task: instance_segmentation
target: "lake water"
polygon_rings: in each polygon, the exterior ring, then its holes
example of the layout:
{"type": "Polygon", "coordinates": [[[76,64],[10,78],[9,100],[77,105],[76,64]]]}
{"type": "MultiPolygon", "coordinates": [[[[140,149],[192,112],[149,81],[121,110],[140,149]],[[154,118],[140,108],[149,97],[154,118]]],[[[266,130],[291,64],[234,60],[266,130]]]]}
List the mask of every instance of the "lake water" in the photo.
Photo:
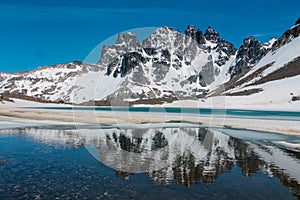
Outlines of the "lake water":
{"type": "Polygon", "coordinates": [[[283,135],[272,133],[227,129],[210,129],[206,127],[193,127],[129,128],[123,129],[116,127],[101,129],[90,127],[52,126],[0,130],[0,199],[144,199],[295,199],[300,198],[300,154],[297,149],[287,149],[279,145],[278,141],[293,142],[300,141],[300,137],[283,135]]]}
{"type": "Polygon", "coordinates": [[[167,107],[117,107],[119,106],[113,107],[107,106],[99,107],[87,106],[89,107],[79,106],[72,106],[68,107],[24,107],[27,109],[35,109],[58,110],[92,110],[99,111],[122,112],[128,112],[132,113],[135,112],[154,113],[177,114],[192,114],[204,116],[226,116],[239,118],[241,117],[245,118],[266,119],[288,120],[291,121],[300,121],[300,112],[296,111],[277,111],[253,110],[231,109],[220,109],[202,108],[196,109],[198,108],[189,108],[167,107]]]}

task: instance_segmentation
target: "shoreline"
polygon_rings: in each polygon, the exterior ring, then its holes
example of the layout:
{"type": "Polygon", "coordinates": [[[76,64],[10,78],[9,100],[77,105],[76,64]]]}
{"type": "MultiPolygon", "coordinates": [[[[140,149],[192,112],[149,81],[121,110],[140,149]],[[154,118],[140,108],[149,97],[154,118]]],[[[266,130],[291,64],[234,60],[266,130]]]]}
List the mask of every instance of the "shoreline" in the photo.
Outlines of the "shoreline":
{"type": "MultiPolygon", "coordinates": [[[[276,132],[277,133],[295,135],[300,135],[300,125],[299,121],[272,119],[261,119],[253,117],[249,118],[236,116],[216,115],[211,115],[203,116],[185,113],[159,113],[133,112],[111,111],[78,110],[73,110],[35,109],[25,108],[28,107],[65,107],[66,105],[58,105],[54,104],[52,105],[18,100],[14,103],[9,103],[0,105],[0,129],[7,127],[7,124],[16,122],[16,126],[20,121],[24,124],[39,124],[37,125],[60,124],[72,125],[81,124],[140,124],[151,123],[166,123],[175,122],[200,124],[205,126],[224,127],[262,131],[276,132]]],[[[73,107],[71,105],[67,105],[68,106],[73,107]]]]}

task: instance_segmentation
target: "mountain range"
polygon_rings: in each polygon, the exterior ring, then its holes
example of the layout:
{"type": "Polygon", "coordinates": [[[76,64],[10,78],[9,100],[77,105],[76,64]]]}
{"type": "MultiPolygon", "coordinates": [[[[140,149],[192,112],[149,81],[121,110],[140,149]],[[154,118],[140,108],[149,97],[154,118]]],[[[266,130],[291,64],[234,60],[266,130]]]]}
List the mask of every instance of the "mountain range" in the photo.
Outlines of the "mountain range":
{"type": "Polygon", "coordinates": [[[210,27],[203,32],[190,24],[183,33],[170,27],[160,27],[140,43],[134,33],[128,32],[119,34],[115,44],[103,47],[98,63],[92,64],[78,61],[50,66],[40,67],[32,71],[9,74],[10,73],[0,73],[0,101],[12,98],[18,98],[43,102],[66,103],[89,105],[112,105],[124,102],[131,104],[157,104],[179,100],[191,99],[195,100],[224,95],[251,99],[256,102],[261,103],[296,101],[300,99],[300,90],[298,86],[300,79],[300,17],[294,26],[285,31],[280,38],[273,38],[264,44],[251,36],[243,40],[242,44],[237,50],[231,42],[224,40],[217,31],[210,27]]]}

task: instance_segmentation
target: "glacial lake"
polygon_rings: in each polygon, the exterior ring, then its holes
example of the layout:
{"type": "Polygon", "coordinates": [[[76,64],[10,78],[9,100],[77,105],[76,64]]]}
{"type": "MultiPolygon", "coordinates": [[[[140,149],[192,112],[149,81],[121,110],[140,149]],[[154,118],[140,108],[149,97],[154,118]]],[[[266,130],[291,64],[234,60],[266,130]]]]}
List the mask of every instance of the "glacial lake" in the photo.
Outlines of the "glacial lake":
{"type": "Polygon", "coordinates": [[[239,118],[241,117],[245,118],[266,119],[288,120],[293,121],[300,121],[300,111],[288,111],[254,110],[232,109],[220,109],[202,108],[196,109],[198,108],[193,108],[163,107],[125,107],[117,106],[113,107],[109,106],[71,106],[69,107],[23,107],[26,109],[34,109],[57,110],[71,110],[78,111],[82,110],[93,111],[99,111],[122,112],[128,112],[132,113],[136,112],[137,113],[141,112],[146,113],[154,113],[177,114],[192,114],[204,116],[227,116],[239,118]]]}
{"type": "Polygon", "coordinates": [[[145,199],[281,199],[300,199],[300,152],[296,149],[286,148],[280,145],[282,141],[290,143],[295,142],[300,142],[300,137],[283,135],[265,132],[249,131],[234,129],[213,129],[201,126],[197,127],[193,126],[184,127],[138,128],[126,128],[112,127],[101,129],[94,127],[53,126],[32,127],[0,130],[0,199],[145,199]]]}

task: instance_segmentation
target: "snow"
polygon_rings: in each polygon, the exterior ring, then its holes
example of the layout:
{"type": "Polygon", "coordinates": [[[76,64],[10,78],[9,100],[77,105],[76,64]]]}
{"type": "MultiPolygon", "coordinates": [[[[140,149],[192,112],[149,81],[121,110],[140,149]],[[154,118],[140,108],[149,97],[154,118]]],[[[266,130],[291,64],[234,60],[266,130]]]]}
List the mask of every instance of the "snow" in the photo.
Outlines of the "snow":
{"type": "MultiPolygon", "coordinates": [[[[14,85],[9,87],[7,79],[0,83],[0,92],[10,92],[25,93],[27,95],[53,101],[62,100],[65,102],[78,103],[87,102],[91,100],[104,100],[108,95],[117,94],[119,90],[127,89],[135,95],[132,99],[125,97],[130,101],[145,92],[149,96],[149,92],[153,93],[156,98],[182,93],[181,95],[186,97],[200,95],[203,90],[214,89],[230,78],[226,73],[234,59],[233,57],[227,62],[225,66],[219,67],[214,61],[218,59],[219,55],[225,55],[224,52],[217,52],[215,48],[218,44],[208,41],[201,47],[194,41],[183,34],[169,27],[163,27],[157,29],[153,34],[148,37],[149,47],[156,47],[158,54],[151,56],[147,55],[143,49],[141,52],[143,57],[148,58],[149,62],[135,68],[131,74],[121,77],[114,78],[105,74],[105,66],[110,63],[102,63],[114,58],[122,58],[122,53],[128,52],[128,48],[131,50],[137,51],[139,44],[135,44],[134,35],[131,33],[123,33],[118,36],[122,37],[126,34],[130,35],[128,44],[124,46],[124,38],[119,38],[118,43],[110,47],[105,47],[106,51],[104,53],[106,59],[102,59],[98,67],[103,70],[99,72],[92,71],[83,65],[75,63],[61,64],[39,68],[37,70],[24,73],[11,75],[1,74],[4,78],[8,76],[13,77],[20,78],[20,80],[14,81],[14,85]],[[212,71],[218,69],[220,73],[215,83],[207,87],[200,86],[197,81],[192,83],[187,80],[190,76],[198,77],[199,73],[204,65],[211,61],[214,65],[212,71]],[[153,64],[152,59],[156,59],[162,62],[167,62],[171,65],[169,71],[161,78],[153,64]],[[139,69],[145,73],[137,74],[143,77],[147,83],[142,85],[134,80],[134,74],[139,69]],[[162,50],[170,50],[171,56],[170,62],[162,56],[162,50]],[[172,66],[175,62],[182,65],[180,69],[176,69],[172,66]],[[210,47],[211,51],[208,51],[202,48],[203,46],[210,47]],[[191,61],[191,65],[185,64],[191,61]],[[67,66],[71,64],[71,69],[67,66]],[[132,47],[126,47],[132,44],[132,47]]],[[[146,38],[143,43],[148,43],[146,38]]]]}
{"type": "MultiPolygon", "coordinates": [[[[193,108],[211,108],[232,109],[255,110],[263,110],[286,111],[300,111],[300,101],[294,101],[296,102],[289,101],[283,102],[285,101],[273,101],[271,102],[265,99],[262,93],[259,99],[251,98],[251,96],[224,96],[212,97],[205,99],[184,100],[180,100],[169,103],[165,103],[162,105],[144,105],[146,104],[133,105],[136,107],[172,107],[193,108]]],[[[275,94],[274,95],[276,98],[275,94]]]]}
{"type": "Polygon", "coordinates": [[[232,56],[226,64],[220,68],[220,73],[216,78],[214,82],[208,86],[209,90],[212,91],[216,89],[223,84],[230,80],[230,74],[228,74],[229,68],[233,65],[235,61],[236,55],[235,55],[233,56],[232,56]]]}
{"type": "MultiPolygon", "coordinates": [[[[152,61],[141,66],[143,73],[140,74],[147,80],[145,84],[136,83],[133,79],[134,75],[140,66],[136,67],[133,72],[125,77],[119,77],[107,76],[104,70],[97,72],[92,71],[88,69],[84,71],[83,66],[75,64],[70,68],[65,65],[57,65],[54,67],[47,67],[21,74],[9,74],[1,73],[1,77],[16,77],[23,76],[24,78],[15,82],[16,86],[15,91],[28,90],[28,95],[34,96],[43,94],[45,90],[50,89],[54,85],[58,87],[52,92],[44,95],[46,99],[53,100],[61,99],[65,100],[69,100],[75,103],[86,102],[93,99],[98,100],[104,99],[109,95],[115,93],[123,87],[127,87],[133,93],[139,94],[152,91],[156,98],[165,96],[177,91],[186,92],[186,97],[192,98],[191,94],[193,89],[208,89],[212,91],[217,88],[230,79],[228,70],[235,61],[236,56],[232,56],[223,66],[219,67],[214,63],[220,54],[214,48],[218,44],[207,41],[206,45],[213,47],[210,53],[196,45],[191,41],[181,44],[185,37],[172,29],[164,27],[156,30],[156,33],[151,35],[151,45],[155,46],[162,49],[169,49],[171,52],[171,64],[175,62],[177,49],[194,47],[195,53],[195,57],[190,66],[184,62],[193,58],[192,52],[184,54],[180,69],[176,69],[171,65],[169,70],[163,78],[158,81],[155,73],[152,61]],[[203,66],[211,59],[214,64],[214,69],[220,69],[220,74],[216,77],[214,82],[206,87],[202,87],[198,82],[190,84],[187,78],[194,75],[197,77],[203,66]],[[37,77],[41,79],[35,83],[30,80],[37,77]],[[69,72],[76,75],[69,77],[65,77],[69,72]],[[155,89],[159,90],[160,94],[155,91],[155,89]],[[182,81],[187,81],[184,85],[182,81]]],[[[162,107],[179,107],[240,109],[267,110],[300,111],[300,101],[291,101],[293,95],[300,95],[300,76],[292,77],[265,83],[257,86],[242,87],[246,84],[253,82],[254,80],[246,83],[240,87],[232,89],[230,92],[237,92],[249,89],[255,89],[260,88],[264,91],[247,96],[228,96],[210,97],[205,99],[183,100],[161,105],[137,105],[135,106],[162,107]]],[[[128,113],[114,113],[100,112],[95,116],[90,116],[89,112],[76,113],[76,117],[81,122],[96,122],[101,121],[107,123],[125,123],[132,122],[136,123],[153,121],[160,122],[168,120],[183,119],[193,122],[202,122],[210,125],[212,120],[208,117],[199,118],[194,115],[180,115],[168,116],[161,114],[138,113],[132,114],[128,119],[128,113]]],[[[68,111],[60,113],[49,111],[44,111],[40,114],[36,110],[25,110],[19,107],[54,106],[64,106],[66,105],[48,104],[44,104],[19,100],[15,100],[16,103],[7,102],[3,105],[0,104],[1,112],[9,116],[20,118],[38,119],[39,115],[43,120],[72,121],[73,117],[68,111]]],[[[263,71],[262,77],[282,67],[287,63],[299,56],[300,48],[300,36],[274,52],[270,52],[257,63],[244,77],[246,77],[267,64],[275,62],[273,66],[263,71]]],[[[245,127],[257,129],[295,133],[299,133],[299,126],[292,122],[280,122],[273,127],[264,125],[262,120],[253,125],[246,123],[251,123],[251,120],[244,119],[240,121],[232,118],[227,120],[227,125],[231,125],[237,127],[245,127]]],[[[9,91],[10,88],[4,89],[8,84],[7,79],[0,83],[0,92],[9,91]]],[[[269,47],[276,41],[272,38],[264,47],[269,47]]],[[[108,49],[108,53],[115,55],[118,53],[115,49],[108,49]]],[[[218,126],[223,126],[224,122],[221,119],[214,123],[218,126]]],[[[153,57],[165,61],[161,55],[154,55],[153,57]]],[[[144,57],[153,58],[142,51],[144,57]]],[[[136,97],[127,99],[128,100],[136,100],[136,97]]],[[[221,56],[225,53],[221,51],[221,56]]]]}
{"type": "Polygon", "coordinates": [[[271,38],[269,41],[264,44],[264,46],[266,49],[270,49],[274,43],[274,42],[278,40],[275,38],[271,38]]]}
{"type": "Polygon", "coordinates": [[[71,107],[73,106],[69,104],[65,104],[47,103],[43,103],[32,101],[25,100],[13,98],[11,99],[15,102],[5,101],[4,104],[2,104],[0,102],[0,108],[4,108],[8,107],[12,108],[33,107],[71,107]]]}
{"type": "MultiPolygon", "coordinates": [[[[223,127],[224,125],[238,128],[242,128],[265,131],[270,131],[288,134],[300,134],[300,130],[299,121],[294,121],[272,118],[268,119],[252,117],[249,118],[245,117],[240,117],[217,115],[214,114],[210,116],[184,113],[169,113],[163,112],[159,113],[155,112],[147,113],[149,112],[123,112],[114,110],[110,111],[79,110],[39,109],[26,108],[25,104],[29,107],[47,107],[48,104],[35,103],[20,101],[16,101],[16,103],[6,103],[0,105],[0,116],[10,116],[8,117],[0,117],[0,119],[7,120],[11,119],[18,120],[44,122],[48,121],[62,123],[73,123],[80,124],[84,123],[91,124],[96,124],[101,123],[122,125],[126,126],[126,124],[141,126],[141,123],[162,123],[172,121],[184,121],[207,125],[211,127],[223,127]]],[[[203,103],[207,105],[211,108],[218,108],[217,104],[222,107],[222,103],[212,103],[217,101],[222,102],[222,99],[210,99],[211,102],[204,102],[194,101],[184,102],[180,102],[183,104],[178,104],[178,101],[172,104],[164,105],[165,107],[172,106],[177,103],[177,106],[183,107],[186,106],[191,105],[204,108],[203,103]]],[[[232,105],[234,106],[227,106],[224,108],[235,108],[258,109],[262,109],[266,110],[271,108],[266,106],[260,107],[256,105],[250,106],[239,107],[232,105]]],[[[55,103],[53,106],[58,107],[55,103]]]]}
{"type": "Polygon", "coordinates": [[[272,143],[280,146],[283,147],[287,148],[291,150],[300,152],[300,143],[294,143],[283,141],[273,141],[272,143]]]}
{"type": "MultiPolygon", "coordinates": [[[[258,80],[262,77],[264,77],[282,67],[289,62],[300,56],[300,37],[297,37],[289,43],[276,50],[275,52],[270,52],[257,63],[247,74],[243,76],[240,80],[250,75],[254,72],[261,68],[270,63],[275,62],[273,66],[270,67],[263,71],[261,75],[256,78],[242,84],[242,85],[227,91],[227,93],[231,93],[240,92],[247,90],[256,89],[262,89],[263,91],[247,96],[232,96],[227,98],[226,107],[232,107],[248,109],[257,108],[264,109],[300,111],[300,106],[299,102],[291,102],[292,97],[300,95],[300,90],[299,86],[300,80],[300,75],[272,81],[258,85],[244,87],[258,80]]],[[[271,42],[275,42],[272,39],[271,42]]]]}
{"type": "Polygon", "coordinates": [[[300,37],[297,37],[287,44],[278,49],[274,52],[272,51],[270,52],[259,61],[244,77],[246,77],[251,74],[258,69],[270,63],[275,62],[275,64],[269,68],[264,71],[263,72],[263,76],[265,76],[270,73],[273,72],[282,67],[287,63],[300,56],[299,54],[300,50],[300,37]]]}

